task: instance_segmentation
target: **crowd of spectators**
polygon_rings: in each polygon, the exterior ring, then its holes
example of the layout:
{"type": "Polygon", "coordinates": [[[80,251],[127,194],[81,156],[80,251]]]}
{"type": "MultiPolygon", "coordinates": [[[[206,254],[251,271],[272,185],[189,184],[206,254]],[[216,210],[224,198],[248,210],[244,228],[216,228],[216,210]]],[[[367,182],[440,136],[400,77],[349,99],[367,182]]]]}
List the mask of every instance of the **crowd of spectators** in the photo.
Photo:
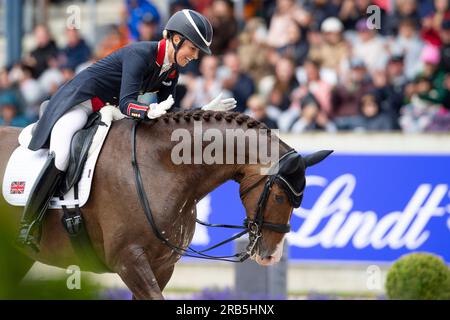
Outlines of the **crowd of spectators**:
{"type": "MultiPolygon", "coordinates": [[[[425,132],[450,131],[450,3],[446,0],[245,0],[243,13],[239,16],[232,0],[176,0],[170,2],[170,14],[185,7],[197,10],[209,18],[213,26],[212,56],[204,56],[182,69],[176,96],[176,104],[183,109],[197,108],[207,103],[221,92],[226,96],[234,96],[238,103],[236,111],[243,112],[283,132],[301,133],[307,131],[382,131],[425,132]]],[[[89,46],[77,29],[66,29],[66,46],[58,47],[46,26],[39,25],[34,28],[35,49],[25,55],[21,62],[0,70],[0,125],[24,126],[37,119],[40,103],[51,95],[63,84],[92,63],[130,42],[160,39],[165,22],[168,17],[164,17],[150,0],[126,0],[120,21],[112,27],[105,38],[94,46],[89,46]]]]}

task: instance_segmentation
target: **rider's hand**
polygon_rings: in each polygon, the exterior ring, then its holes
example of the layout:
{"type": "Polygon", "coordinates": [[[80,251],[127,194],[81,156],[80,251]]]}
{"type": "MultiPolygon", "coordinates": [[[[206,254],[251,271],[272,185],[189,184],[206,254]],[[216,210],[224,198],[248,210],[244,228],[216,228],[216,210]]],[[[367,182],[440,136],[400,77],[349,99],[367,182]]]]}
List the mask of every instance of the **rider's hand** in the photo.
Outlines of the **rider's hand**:
{"type": "Polygon", "coordinates": [[[235,99],[233,98],[221,99],[223,94],[224,93],[220,93],[218,96],[206,105],[201,108],[202,110],[223,111],[227,111],[235,108],[237,103],[235,99]]]}
{"type": "Polygon", "coordinates": [[[174,100],[171,94],[167,99],[159,103],[154,103],[150,105],[148,110],[147,113],[147,117],[150,119],[154,119],[159,117],[166,113],[167,110],[171,108],[171,107],[174,103],[174,100]]]}

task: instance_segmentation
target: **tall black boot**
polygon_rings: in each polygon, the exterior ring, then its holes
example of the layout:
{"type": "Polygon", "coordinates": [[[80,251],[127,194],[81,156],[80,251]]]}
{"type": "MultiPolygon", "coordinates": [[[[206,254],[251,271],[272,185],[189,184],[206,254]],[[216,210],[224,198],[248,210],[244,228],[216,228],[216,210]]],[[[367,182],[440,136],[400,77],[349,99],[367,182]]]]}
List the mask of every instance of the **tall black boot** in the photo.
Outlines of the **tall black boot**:
{"type": "Polygon", "coordinates": [[[23,214],[19,231],[18,242],[24,245],[30,246],[34,251],[39,251],[38,245],[40,238],[40,233],[41,223],[48,208],[49,203],[59,184],[64,172],[57,169],[54,163],[54,153],[50,153],[48,158],[31,191],[23,214]]]}

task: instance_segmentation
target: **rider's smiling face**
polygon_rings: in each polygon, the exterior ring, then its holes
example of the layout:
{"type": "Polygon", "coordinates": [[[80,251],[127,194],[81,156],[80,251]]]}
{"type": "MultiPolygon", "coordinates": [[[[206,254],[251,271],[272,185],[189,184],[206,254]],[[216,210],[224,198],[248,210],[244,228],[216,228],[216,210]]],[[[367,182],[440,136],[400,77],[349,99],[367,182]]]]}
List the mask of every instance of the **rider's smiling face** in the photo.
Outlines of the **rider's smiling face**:
{"type": "MultiPolygon", "coordinates": [[[[177,56],[177,62],[180,66],[184,67],[186,65],[192,60],[198,59],[199,53],[199,49],[190,41],[186,39],[183,43],[181,47],[179,48],[177,56]]],[[[174,35],[174,43],[178,43],[180,39],[179,39],[178,35],[174,35]]]]}

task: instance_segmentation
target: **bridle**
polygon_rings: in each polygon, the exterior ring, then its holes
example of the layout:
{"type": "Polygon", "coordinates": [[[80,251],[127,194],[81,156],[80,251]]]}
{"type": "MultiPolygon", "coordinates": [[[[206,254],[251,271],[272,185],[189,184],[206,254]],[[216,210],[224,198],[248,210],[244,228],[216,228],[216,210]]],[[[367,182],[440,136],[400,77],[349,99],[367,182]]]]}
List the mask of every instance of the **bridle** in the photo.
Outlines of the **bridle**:
{"type": "MultiPolygon", "coordinates": [[[[210,227],[217,227],[239,229],[244,230],[231,237],[206,249],[200,250],[196,250],[191,247],[183,248],[173,244],[160,232],[155,222],[144,187],[138,164],[136,157],[136,133],[140,120],[133,120],[131,134],[131,153],[132,165],[134,170],[136,187],[140,202],[143,209],[155,235],[160,240],[167,246],[179,254],[179,255],[204,259],[234,262],[243,262],[255,253],[256,244],[262,235],[262,229],[266,229],[283,234],[290,232],[290,224],[277,224],[264,221],[264,210],[274,182],[278,180],[289,187],[284,189],[289,193],[289,190],[296,191],[290,185],[280,172],[270,175],[262,177],[241,193],[241,198],[265,180],[264,188],[259,198],[254,218],[253,220],[245,219],[243,225],[209,224],[196,219],[197,223],[210,227]],[[245,251],[228,256],[214,256],[204,253],[241,237],[248,233],[249,235],[249,243],[245,251]],[[233,260],[229,258],[238,258],[233,260]]],[[[295,150],[291,149],[279,159],[277,165],[281,165],[284,159],[291,155],[296,154],[295,150]]],[[[293,194],[296,196],[302,196],[303,188],[300,193],[293,194]]]]}

